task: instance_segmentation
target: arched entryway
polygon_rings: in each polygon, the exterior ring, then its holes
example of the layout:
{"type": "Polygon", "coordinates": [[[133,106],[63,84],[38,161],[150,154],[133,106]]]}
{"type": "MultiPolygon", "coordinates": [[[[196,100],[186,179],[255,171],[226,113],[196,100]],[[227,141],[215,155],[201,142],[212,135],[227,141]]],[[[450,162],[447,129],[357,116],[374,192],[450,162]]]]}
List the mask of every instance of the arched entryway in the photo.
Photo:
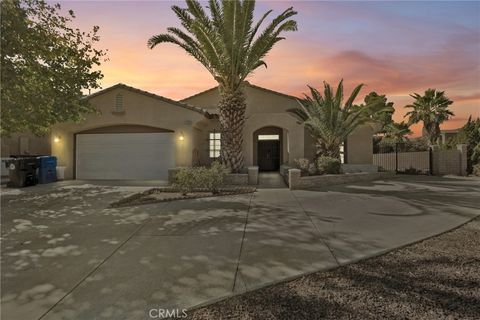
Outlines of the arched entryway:
{"type": "Polygon", "coordinates": [[[283,129],[275,126],[268,126],[256,130],[253,134],[253,163],[258,166],[260,171],[278,171],[283,160],[283,129]]]}

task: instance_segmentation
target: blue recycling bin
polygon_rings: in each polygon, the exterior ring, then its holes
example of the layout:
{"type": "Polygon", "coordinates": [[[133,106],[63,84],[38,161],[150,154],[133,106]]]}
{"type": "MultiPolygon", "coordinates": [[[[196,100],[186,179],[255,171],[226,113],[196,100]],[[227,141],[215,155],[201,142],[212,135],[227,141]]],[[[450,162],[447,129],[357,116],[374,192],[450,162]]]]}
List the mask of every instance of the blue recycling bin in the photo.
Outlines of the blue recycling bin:
{"type": "Polygon", "coordinates": [[[38,183],[43,184],[47,183],[56,182],[57,181],[56,170],[57,162],[57,158],[53,156],[41,156],[37,158],[38,162],[38,183]]]}

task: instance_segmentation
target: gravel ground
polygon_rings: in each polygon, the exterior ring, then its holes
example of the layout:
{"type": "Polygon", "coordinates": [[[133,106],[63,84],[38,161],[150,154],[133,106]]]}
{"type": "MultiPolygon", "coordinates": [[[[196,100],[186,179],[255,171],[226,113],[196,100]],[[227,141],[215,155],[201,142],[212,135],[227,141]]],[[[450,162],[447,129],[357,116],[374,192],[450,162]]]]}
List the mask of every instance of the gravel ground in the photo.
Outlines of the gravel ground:
{"type": "Polygon", "coordinates": [[[326,272],[320,272],[299,278],[290,282],[279,284],[235,297],[189,312],[189,319],[424,319],[480,319],[480,218],[473,221],[457,229],[447,233],[381,256],[326,272]]]}

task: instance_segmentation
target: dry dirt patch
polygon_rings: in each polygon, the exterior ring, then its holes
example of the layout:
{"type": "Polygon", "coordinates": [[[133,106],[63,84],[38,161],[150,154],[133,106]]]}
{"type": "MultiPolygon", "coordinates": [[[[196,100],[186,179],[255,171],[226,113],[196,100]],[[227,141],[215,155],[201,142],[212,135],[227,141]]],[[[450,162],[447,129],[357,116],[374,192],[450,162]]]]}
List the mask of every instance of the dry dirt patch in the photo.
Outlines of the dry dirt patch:
{"type": "Polygon", "coordinates": [[[227,187],[219,189],[216,194],[204,189],[198,189],[185,195],[181,193],[178,189],[170,187],[165,187],[163,188],[153,188],[128,196],[110,204],[110,207],[119,207],[132,206],[162,202],[180,200],[222,196],[242,194],[256,192],[256,187],[227,187]]]}

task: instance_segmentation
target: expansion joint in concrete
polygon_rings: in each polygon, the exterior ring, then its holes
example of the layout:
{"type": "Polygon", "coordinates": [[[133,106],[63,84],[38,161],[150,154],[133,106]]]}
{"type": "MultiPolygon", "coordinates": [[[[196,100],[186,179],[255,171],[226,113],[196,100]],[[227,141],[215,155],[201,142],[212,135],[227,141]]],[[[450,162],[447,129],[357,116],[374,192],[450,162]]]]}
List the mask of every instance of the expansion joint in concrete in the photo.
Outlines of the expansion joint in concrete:
{"type": "Polygon", "coordinates": [[[248,222],[249,214],[251,208],[252,202],[253,196],[254,198],[255,193],[252,193],[247,210],[247,214],[246,215],[244,228],[243,232],[240,246],[239,253],[237,260],[236,271],[235,269],[234,279],[232,287],[232,291],[234,291],[238,275],[239,275],[239,270],[243,246],[245,240],[246,234],[246,230],[248,222]]]}
{"type": "Polygon", "coordinates": [[[333,249],[331,248],[326,240],[322,235],[321,232],[316,225],[311,217],[305,209],[302,204],[296,196],[294,192],[290,191],[305,215],[309,220],[310,222],[314,227],[318,234],[320,239],[322,242],[327,248],[338,266],[340,266],[340,264],[337,258],[334,253],[333,249]]]}

